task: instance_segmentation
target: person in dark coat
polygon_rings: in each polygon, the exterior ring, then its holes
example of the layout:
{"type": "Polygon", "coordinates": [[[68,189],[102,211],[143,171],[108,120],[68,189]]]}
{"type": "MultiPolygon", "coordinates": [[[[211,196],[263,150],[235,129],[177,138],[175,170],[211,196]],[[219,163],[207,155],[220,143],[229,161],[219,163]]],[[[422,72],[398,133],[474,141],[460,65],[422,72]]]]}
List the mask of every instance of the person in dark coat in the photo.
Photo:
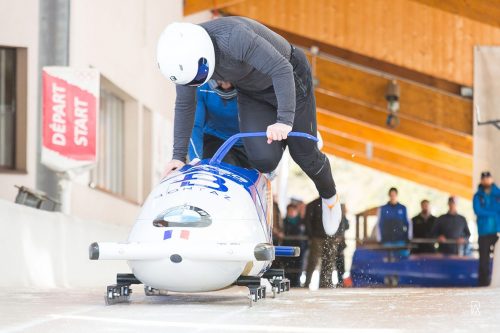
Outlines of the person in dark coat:
{"type": "Polygon", "coordinates": [[[486,171],[481,173],[481,182],[473,199],[473,206],[477,219],[479,251],[479,286],[488,286],[490,283],[490,258],[498,238],[497,233],[500,232],[500,190],[495,184],[492,176],[490,172],[486,171]]]}
{"type": "Polygon", "coordinates": [[[309,287],[313,273],[320,262],[320,288],[330,288],[334,287],[332,276],[333,271],[337,270],[339,285],[342,285],[343,273],[345,272],[343,250],[346,248],[344,236],[345,230],[349,229],[348,221],[345,216],[345,205],[341,204],[343,215],[338,231],[333,236],[329,236],[325,233],[322,222],[321,198],[317,198],[308,204],[306,208],[305,223],[307,232],[309,239],[309,253],[306,272],[306,278],[305,287],[309,287]]]}
{"type": "Polygon", "coordinates": [[[456,197],[451,196],[448,201],[449,209],[447,213],[438,217],[432,231],[433,236],[438,238],[439,246],[439,252],[445,254],[453,254],[458,255],[459,253],[460,245],[463,249],[464,244],[469,241],[468,240],[471,235],[465,217],[457,213],[456,197]],[[444,242],[455,239],[456,244],[449,244],[444,242]]]}
{"type": "MultiPolygon", "coordinates": [[[[433,238],[431,233],[435,223],[436,217],[432,215],[430,209],[430,205],[429,200],[425,199],[421,201],[421,212],[417,215],[412,218],[413,232],[413,238],[417,238],[426,239],[433,238]]],[[[416,248],[412,249],[412,253],[434,253],[435,251],[434,244],[428,243],[419,243],[416,248]]]]}
{"type": "Polygon", "coordinates": [[[276,245],[281,245],[285,235],[283,231],[283,220],[281,216],[281,214],[278,203],[277,202],[273,200],[273,234],[272,232],[273,240],[273,244],[276,245]]]}
{"type": "Polygon", "coordinates": [[[296,258],[286,258],[286,263],[284,261],[285,275],[290,281],[291,287],[300,287],[300,277],[302,273],[302,269],[305,251],[307,247],[307,241],[299,239],[298,238],[305,236],[305,226],[301,217],[298,205],[292,203],[287,206],[287,214],[283,221],[285,240],[283,241],[283,245],[288,246],[295,246],[300,248],[300,256],[296,258]]]}
{"type": "Polygon", "coordinates": [[[345,239],[345,231],[349,229],[349,222],[346,216],[347,212],[347,208],[346,208],[345,204],[341,204],[342,212],[342,218],[341,223],[338,230],[336,234],[336,239],[337,249],[335,259],[335,265],[337,273],[338,281],[337,286],[342,287],[343,285],[343,276],[345,272],[345,260],[344,251],[347,246],[345,239]]]}

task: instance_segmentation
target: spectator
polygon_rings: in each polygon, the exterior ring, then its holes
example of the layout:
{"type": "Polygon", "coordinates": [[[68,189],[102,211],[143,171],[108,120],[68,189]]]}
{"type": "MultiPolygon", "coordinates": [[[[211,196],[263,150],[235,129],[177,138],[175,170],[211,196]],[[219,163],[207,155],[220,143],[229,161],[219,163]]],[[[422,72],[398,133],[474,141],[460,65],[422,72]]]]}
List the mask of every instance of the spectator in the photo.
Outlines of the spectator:
{"type": "Polygon", "coordinates": [[[490,284],[490,257],[493,252],[494,246],[498,239],[497,232],[500,232],[500,190],[495,184],[492,176],[490,172],[486,171],[481,173],[481,182],[473,199],[473,205],[474,211],[477,217],[479,252],[479,286],[486,286],[490,284]]]}
{"type": "Polygon", "coordinates": [[[296,258],[290,258],[286,260],[285,268],[285,272],[290,281],[290,285],[293,287],[300,287],[300,275],[301,277],[305,250],[306,250],[306,241],[300,239],[301,236],[305,236],[305,226],[300,216],[299,207],[295,204],[292,203],[287,206],[287,213],[284,222],[284,230],[285,238],[284,245],[289,246],[295,246],[300,247],[301,255],[296,258]]]}
{"type": "MultiPolygon", "coordinates": [[[[197,99],[195,119],[189,146],[189,159],[199,158],[202,159],[211,158],[222,144],[231,136],[240,132],[239,127],[237,100],[237,93],[235,88],[230,82],[210,80],[206,83],[197,89],[197,99]]],[[[230,150],[223,161],[230,164],[248,168],[250,167],[245,150],[241,141],[235,144],[230,150]]]]}
{"type": "Polygon", "coordinates": [[[389,198],[389,202],[379,208],[377,225],[376,229],[377,233],[377,240],[382,243],[396,244],[402,242],[407,243],[412,237],[412,225],[409,221],[406,207],[398,202],[398,190],[393,187],[388,191],[389,198]]]}
{"type": "MultiPolygon", "coordinates": [[[[430,204],[428,200],[425,199],[421,201],[421,211],[419,214],[412,218],[413,238],[420,238],[424,239],[433,238],[431,233],[436,220],[436,217],[431,214],[430,208],[430,204]]],[[[416,248],[412,250],[412,253],[431,253],[435,252],[434,244],[428,243],[419,243],[416,248]]]]}
{"type": "Polygon", "coordinates": [[[347,246],[345,240],[345,231],[349,229],[349,222],[346,217],[347,211],[345,204],[341,204],[342,212],[342,218],[341,223],[338,230],[336,234],[337,249],[335,259],[335,266],[337,271],[338,281],[338,286],[343,286],[343,276],[345,272],[345,260],[344,251],[347,246]]]}
{"type": "MultiPolygon", "coordinates": [[[[323,228],[322,219],[321,198],[317,198],[308,204],[306,208],[305,223],[307,232],[309,239],[309,252],[306,273],[306,278],[305,287],[309,287],[313,273],[319,262],[321,267],[320,274],[320,288],[333,288],[332,275],[334,268],[338,266],[343,267],[343,265],[337,263],[343,256],[343,250],[345,247],[344,233],[348,226],[348,222],[344,215],[338,230],[333,236],[327,236],[323,228]]],[[[341,279],[338,280],[340,285],[341,279]]]]}
{"type": "Polygon", "coordinates": [[[274,200],[273,201],[273,244],[276,245],[280,245],[284,238],[284,231],[283,233],[282,229],[283,220],[282,222],[281,214],[278,203],[274,200]]]}
{"type": "MultiPolygon", "coordinates": [[[[309,241],[309,249],[308,262],[306,270],[306,276],[305,287],[308,288],[310,284],[312,275],[317,266],[323,251],[327,237],[322,224],[321,207],[321,198],[317,198],[309,203],[306,207],[305,222],[307,234],[309,241]]],[[[322,278],[320,275],[320,281],[322,278]]]]}
{"type": "Polygon", "coordinates": [[[446,254],[459,254],[459,245],[463,246],[468,240],[470,233],[465,217],[457,213],[457,201],[455,197],[451,196],[448,200],[449,209],[447,213],[438,217],[432,231],[433,236],[438,238],[439,246],[439,252],[446,254]],[[456,243],[450,244],[444,242],[455,239],[456,243]]]}

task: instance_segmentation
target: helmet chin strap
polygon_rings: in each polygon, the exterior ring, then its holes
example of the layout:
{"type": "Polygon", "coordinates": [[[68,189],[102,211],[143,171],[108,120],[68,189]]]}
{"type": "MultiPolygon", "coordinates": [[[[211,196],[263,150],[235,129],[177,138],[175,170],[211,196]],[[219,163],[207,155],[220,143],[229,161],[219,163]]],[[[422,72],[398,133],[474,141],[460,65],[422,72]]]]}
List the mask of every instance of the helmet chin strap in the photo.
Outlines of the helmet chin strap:
{"type": "Polygon", "coordinates": [[[233,87],[232,89],[228,90],[224,90],[220,88],[216,81],[217,80],[209,80],[208,83],[211,89],[215,92],[222,98],[228,100],[236,97],[237,96],[237,92],[235,88],[233,87]]]}

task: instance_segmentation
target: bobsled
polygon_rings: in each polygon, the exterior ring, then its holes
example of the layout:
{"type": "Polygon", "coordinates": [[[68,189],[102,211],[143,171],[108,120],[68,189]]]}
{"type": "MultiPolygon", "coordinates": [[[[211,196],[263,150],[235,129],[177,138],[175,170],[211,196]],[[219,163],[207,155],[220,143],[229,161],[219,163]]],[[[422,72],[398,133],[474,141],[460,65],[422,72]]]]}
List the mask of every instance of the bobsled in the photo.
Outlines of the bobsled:
{"type": "MultiPolygon", "coordinates": [[[[144,284],[146,295],[161,295],[170,292],[204,292],[222,289],[236,284],[249,287],[250,304],[266,296],[266,285],[272,287],[273,295],[288,290],[290,285],[282,270],[269,269],[276,256],[295,257],[300,254],[299,248],[272,245],[273,212],[271,183],[268,176],[257,171],[223,163],[224,157],[239,139],[265,137],[265,132],[235,134],[227,140],[211,159],[192,162],[162,179],[145,201],[127,240],[122,243],[96,242],[89,246],[89,259],[94,260],[126,260],[133,273],[118,274],[116,284],[108,286],[105,297],[106,304],[128,301],[132,284],[144,284]],[[262,284],[261,278],[268,279],[269,284],[262,284]]],[[[317,137],[304,133],[292,132],[288,135],[317,141],[317,137]]]]}

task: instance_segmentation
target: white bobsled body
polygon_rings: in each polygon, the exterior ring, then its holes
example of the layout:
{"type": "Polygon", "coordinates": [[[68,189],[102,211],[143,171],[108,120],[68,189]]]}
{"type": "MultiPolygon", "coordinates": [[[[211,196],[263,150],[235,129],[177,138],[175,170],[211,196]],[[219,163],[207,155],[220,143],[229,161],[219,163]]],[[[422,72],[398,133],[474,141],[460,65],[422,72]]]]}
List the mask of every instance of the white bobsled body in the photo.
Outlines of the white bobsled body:
{"type": "Polygon", "coordinates": [[[240,275],[260,276],[270,265],[274,257],[274,250],[272,246],[272,198],[269,180],[257,171],[245,169],[222,163],[215,166],[204,160],[195,165],[187,165],[179,171],[165,179],[155,187],[145,202],[126,243],[98,243],[98,259],[126,259],[135,277],[148,286],[159,289],[184,292],[193,292],[217,290],[232,285],[240,275]]]}

